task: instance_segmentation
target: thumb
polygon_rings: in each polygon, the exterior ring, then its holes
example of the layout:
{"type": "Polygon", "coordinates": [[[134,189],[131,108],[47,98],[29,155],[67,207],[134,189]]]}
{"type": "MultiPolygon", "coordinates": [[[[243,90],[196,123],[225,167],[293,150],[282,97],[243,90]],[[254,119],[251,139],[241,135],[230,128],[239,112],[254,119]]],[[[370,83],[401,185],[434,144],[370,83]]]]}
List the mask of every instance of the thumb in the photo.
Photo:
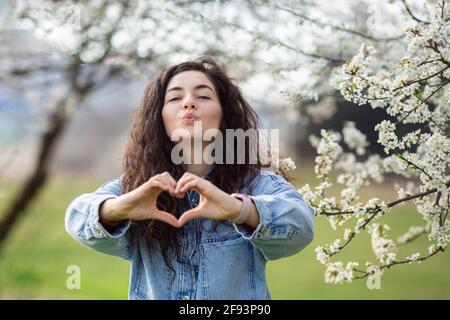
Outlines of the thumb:
{"type": "Polygon", "coordinates": [[[193,208],[183,213],[178,220],[179,226],[180,227],[181,227],[189,221],[193,219],[199,218],[203,216],[203,213],[201,209],[197,208],[193,208]]]}
{"type": "Polygon", "coordinates": [[[154,216],[153,219],[159,220],[171,225],[176,228],[178,228],[180,227],[179,222],[175,216],[167,212],[158,210],[154,216]]]}

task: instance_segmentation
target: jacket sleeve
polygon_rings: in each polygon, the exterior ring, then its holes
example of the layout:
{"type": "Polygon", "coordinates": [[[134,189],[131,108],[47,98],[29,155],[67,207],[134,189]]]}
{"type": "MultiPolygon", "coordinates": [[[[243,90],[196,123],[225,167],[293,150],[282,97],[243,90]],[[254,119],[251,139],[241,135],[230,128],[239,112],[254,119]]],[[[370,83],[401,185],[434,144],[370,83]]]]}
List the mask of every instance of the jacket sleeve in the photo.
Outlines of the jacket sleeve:
{"type": "Polygon", "coordinates": [[[102,202],[110,198],[114,198],[121,195],[120,178],[116,178],[106,182],[95,191],[91,193],[86,193],[79,196],[72,201],[68,207],[65,214],[65,228],[69,235],[78,242],[92,249],[103,253],[120,257],[126,260],[131,259],[131,247],[127,235],[127,231],[130,225],[129,219],[124,221],[110,234],[99,221],[99,208],[102,202]]]}
{"type": "Polygon", "coordinates": [[[255,178],[254,192],[250,196],[257,209],[260,218],[260,222],[254,231],[250,231],[243,225],[233,224],[237,232],[238,232],[260,250],[267,260],[273,260],[290,256],[304,249],[308,244],[312,242],[314,235],[314,209],[306,203],[302,197],[293,186],[282,177],[273,173],[266,173],[255,178]]]}

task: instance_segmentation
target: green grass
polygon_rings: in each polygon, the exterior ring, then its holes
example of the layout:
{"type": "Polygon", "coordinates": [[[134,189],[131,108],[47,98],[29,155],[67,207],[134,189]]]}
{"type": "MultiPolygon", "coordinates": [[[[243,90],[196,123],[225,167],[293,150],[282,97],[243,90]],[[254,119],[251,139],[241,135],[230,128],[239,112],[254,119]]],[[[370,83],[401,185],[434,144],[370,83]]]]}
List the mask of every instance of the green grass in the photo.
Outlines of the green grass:
{"type": "MultiPolygon", "coordinates": [[[[0,256],[0,298],[43,299],[127,299],[129,273],[129,263],[118,258],[95,252],[77,243],[64,231],[64,213],[70,201],[80,194],[94,190],[104,181],[86,181],[60,178],[52,179],[29,209],[26,216],[14,231],[0,256]],[[78,265],[81,269],[81,290],[66,289],[67,269],[68,265],[78,265]]],[[[334,285],[324,284],[324,267],[315,258],[314,248],[318,245],[325,244],[340,236],[343,230],[337,233],[330,228],[328,223],[322,216],[316,219],[316,235],[313,243],[301,252],[293,256],[268,263],[267,274],[269,287],[274,299],[408,299],[450,299],[450,257],[448,251],[420,264],[398,266],[386,271],[381,280],[381,290],[368,290],[364,279],[348,284],[334,285]]],[[[383,220],[391,225],[391,235],[395,238],[408,229],[411,224],[422,224],[421,218],[411,207],[404,206],[397,208],[383,220]]],[[[344,261],[359,261],[362,265],[367,261],[376,262],[370,248],[369,236],[364,233],[360,235],[360,241],[354,241],[337,259],[344,261]]],[[[418,251],[425,254],[427,250],[427,239],[423,238],[415,243],[407,245],[399,251],[402,256],[418,251]]],[[[396,198],[391,189],[384,187],[370,187],[363,192],[367,196],[382,196],[389,200],[396,198]]],[[[7,204],[8,195],[0,201],[0,210],[7,204]]],[[[313,181],[309,175],[297,183],[302,184],[308,181],[313,181]]],[[[10,188],[9,196],[14,188],[10,188]]]]}

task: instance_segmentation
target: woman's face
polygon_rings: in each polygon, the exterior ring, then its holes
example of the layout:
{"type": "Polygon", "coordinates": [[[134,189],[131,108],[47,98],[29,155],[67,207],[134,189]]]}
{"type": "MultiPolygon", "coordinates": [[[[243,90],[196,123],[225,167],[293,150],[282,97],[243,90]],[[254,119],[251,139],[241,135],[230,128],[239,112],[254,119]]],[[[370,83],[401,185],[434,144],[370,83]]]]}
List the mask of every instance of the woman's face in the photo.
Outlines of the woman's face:
{"type": "Polygon", "coordinates": [[[202,137],[204,132],[209,129],[218,129],[220,125],[222,114],[221,107],[215,87],[205,74],[199,71],[192,70],[182,72],[172,77],[167,87],[165,94],[164,105],[162,111],[162,116],[166,132],[170,138],[175,131],[178,138],[172,140],[178,140],[180,136],[185,137],[189,137],[198,139],[202,137]],[[201,131],[198,130],[194,132],[194,120],[197,126],[201,121],[201,131]]]}

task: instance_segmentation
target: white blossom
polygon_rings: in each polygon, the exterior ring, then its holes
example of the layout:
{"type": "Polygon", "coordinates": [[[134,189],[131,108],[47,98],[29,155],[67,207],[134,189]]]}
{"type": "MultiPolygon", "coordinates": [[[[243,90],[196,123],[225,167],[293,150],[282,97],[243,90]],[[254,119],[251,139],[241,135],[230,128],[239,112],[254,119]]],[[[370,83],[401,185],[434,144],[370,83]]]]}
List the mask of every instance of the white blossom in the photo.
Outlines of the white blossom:
{"type": "Polygon", "coordinates": [[[426,232],[428,232],[429,228],[428,226],[411,226],[408,231],[399,237],[398,238],[397,243],[400,244],[404,244],[414,239],[422,234],[426,232]]]}
{"type": "Polygon", "coordinates": [[[348,228],[346,228],[344,232],[343,240],[344,239],[346,242],[349,239],[352,232],[352,230],[348,228]]]}
{"type": "Polygon", "coordinates": [[[365,149],[368,145],[368,143],[365,135],[358,130],[357,130],[354,122],[348,121],[344,124],[344,127],[342,131],[343,133],[343,139],[350,149],[355,149],[355,150],[358,155],[362,155],[365,154],[365,149]]]}
{"type": "Polygon", "coordinates": [[[418,253],[415,253],[411,255],[406,257],[405,259],[411,263],[417,261],[420,257],[420,253],[416,252],[418,253]]]}
{"type": "Polygon", "coordinates": [[[368,227],[368,231],[371,235],[372,243],[372,248],[375,255],[380,262],[388,265],[393,263],[396,259],[397,252],[397,248],[393,240],[389,239],[385,237],[385,231],[389,230],[389,227],[385,224],[381,224],[375,223],[368,227]]]}
{"type": "Polygon", "coordinates": [[[398,147],[398,138],[396,134],[395,133],[395,124],[388,120],[383,120],[383,121],[375,126],[375,130],[380,132],[379,133],[379,137],[377,141],[383,145],[384,146],[384,150],[387,154],[392,150],[398,147]]]}
{"type": "Polygon", "coordinates": [[[344,267],[343,263],[339,261],[340,262],[328,263],[325,273],[325,283],[342,284],[345,282],[352,282],[353,278],[353,272],[354,268],[358,266],[358,262],[348,262],[346,266],[344,267]]]}
{"type": "Polygon", "coordinates": [[[280,161],[279,168],[282,172],[285,172],[296,169],[296,166],[294,161],[289,157],[290,158],[285,158],[280,161]]]}
{"type": "Polygon", "coordinates": [[[319,246],[315,249],[316,255],[316,259],[322,264],[324,264],[328,262],[330,258],[330,255],[325,251],[324,247],[320,246],[319,246]]]}

